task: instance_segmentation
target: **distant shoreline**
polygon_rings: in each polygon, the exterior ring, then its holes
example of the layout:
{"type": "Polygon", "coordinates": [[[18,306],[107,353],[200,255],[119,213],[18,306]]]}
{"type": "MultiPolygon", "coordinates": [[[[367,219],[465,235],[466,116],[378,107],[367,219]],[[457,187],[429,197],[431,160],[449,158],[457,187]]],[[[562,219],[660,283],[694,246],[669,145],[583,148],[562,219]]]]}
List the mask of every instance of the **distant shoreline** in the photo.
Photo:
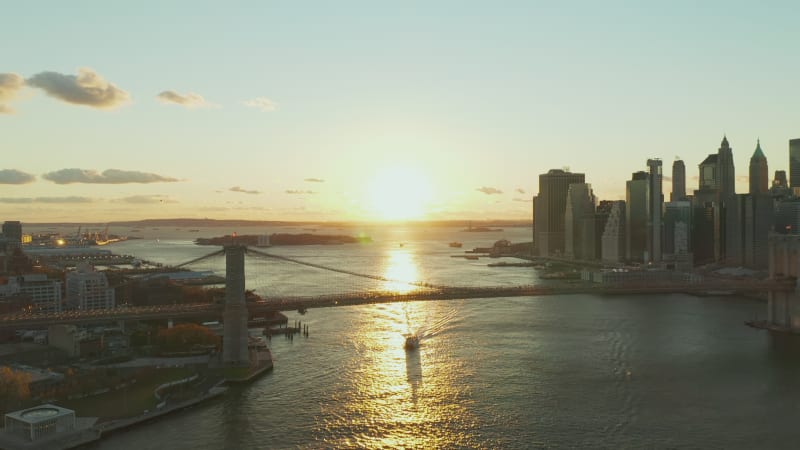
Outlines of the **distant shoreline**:
{"type": "Polygon", "coordinates": [[[169,219],[148,219],[132,221],[92,222],[24,222],[23,225],[30,226],[77,226],[81,225],[100,226],[128,226],[133,228],[140,227],[165,226],[180,227],[232,227],[265,226],[279,227],[294,226],[341,227],[376,226],[440,227],[455,227],[464,228],[466,224],[470,222],[477,227],[499,228],[506,227],[532,227],[531,221],[521,220],[449,220],[378,222],[364,221],[273,221],[239,220],[226,219],[222,220],[211,219],[171,218],[169,219]]]}

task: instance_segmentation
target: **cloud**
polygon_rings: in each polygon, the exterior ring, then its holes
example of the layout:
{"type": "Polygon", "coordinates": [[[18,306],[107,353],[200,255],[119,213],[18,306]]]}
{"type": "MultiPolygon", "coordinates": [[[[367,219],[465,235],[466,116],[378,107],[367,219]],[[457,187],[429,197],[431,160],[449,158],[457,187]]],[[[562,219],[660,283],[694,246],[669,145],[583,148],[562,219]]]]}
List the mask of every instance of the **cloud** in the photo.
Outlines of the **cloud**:
{"type": "Polygon", "coordinates": [[[662,181],[667,182],[672,182],[672,177],[667,176],[663,176],[662,179],[662,181]]]}
{"type": "Polygon", "coordinates": [[[478,191],[488,195],[498,194],[502,194],[502,191],[496,188],[483,186],[483,187],[475,189],[478,191]]]}
{"type": "Polygon", "coordinates": [[[135,195],[133,196],[126,197],[116,200],[119,202],[134,204],[148,204],[171,203],[177,203],[177,201],[171,199],[165,195],[135,195]]]}
{"type": "Polygon", "coordinates": [[[23,197],[11,198],[0,198],[0,203],[20,204],[41,203],[53,204],[62,203],[69,203],[73,204],[78,203],[92,203],[93,199],[86,197],[68,196],[66,197],[47,197],[27,198],[23,197]]]}
{"type": "Polygon", "coordinates": [[[315,194],[315,192],[310,190],[286,190],[285,193],[288,194],[296,195],[297,194],[315,194]]]}
{"type": "Polygon", "coordinates": [[[176,104],[190,108],[196,108],[213,106],[215,105],[205,100],[201,95],[191,92],[184,95],[179,94],[171,90],[160,92],[156,97],[160,102],[170,104],[176,104]]]}
{"type": "Polygon", "coordinates": [[[239,186],[234,186],[229,189],[229,191],[242,193],[249,194],[260,194],[260,191],[256,190],[248,190],[244,189],[239,186]]]}
{"type": "Polygon", "coordinates": [[[2,169],[0,172],[0,184],[26,184],[35,181],[35,176],[26,173],[15,169],[2,169]]]}
{"type": "Polygon", "coordinates": [[[39,197],[35,198],[35,201],[41,203],[91,203],[95,200],[87,197],[71,196],[65,197],[39,197]]]}
{"type": "Polygon", "coordinates": [[[130,98],[129,94],[104,79],[90,68],[82,68],[78,70],[78,75],[67,75],[55,72],[41,72],[29,78],[27,84],[45,91],[47,95],[59,99],[68,103],[88,106],[103,109],[112,109],[120,106],[128,102],[130,98]]]}
{"type": "Polygon", "coordinates": [[[24,86],[25,82],[23,77],[14,73],[0,73],[0,114],[11,114],[15,111],[10,107],[5,104],[14,99],[18,91],[24,86]]]}
{"type": "Polygon", "coordinates": [[[180,180],[163,176],[151,173],[113,169],[108,169],[101,173],[93,170],[87,170],[75,168],[70,168],[47,173],[41,176],[44,178],[57,184],[85,183],[88,184],[117,184],[138,183],[143,184],[161,182],[176,182],[180,180]]]}
{"type": "Polygon", "coordinates": [[[304,181],[308,182],[319,183],[323,183],[324,181],[324,179],[316,178],[305,178],[304,181]]]}
{"type": "Polygon", "coordinates": [[[749,177],[750,176],[746,175],[735,176],[735,181],[739,183],[748,183],[749,181],[749,177]]]}
{"type": "Polygon", "coordinates": [[[244,105],[250,107],[257,108],[264,112],[271,112],[277,110],[277,103],[265,97],[258,97],[253,99],[249,100],[243,102],[244,105]]]}
{"type": "Polygon", "coordinates": [[[532,201],[532,199],[517,198],[513,198],[512,200],[518,202],[522,202],[531,203],[532,201]]]}
{"type": "Polygon", "coordinates": [[[516,192],[520,194],[525,194],[526,192],[525,190],[521,188],[519,188],[515,189],[516,192]]]}

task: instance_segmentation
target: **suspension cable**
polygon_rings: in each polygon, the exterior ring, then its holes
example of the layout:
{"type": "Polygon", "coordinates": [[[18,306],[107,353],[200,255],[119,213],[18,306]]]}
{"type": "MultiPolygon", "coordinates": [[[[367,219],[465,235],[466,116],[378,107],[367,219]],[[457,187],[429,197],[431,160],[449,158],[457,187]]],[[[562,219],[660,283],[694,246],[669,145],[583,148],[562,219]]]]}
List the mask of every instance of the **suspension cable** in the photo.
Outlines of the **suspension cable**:
{"type": "Polygon", "coordinates": [[[300,260],[284,256],[264,252],[248,247],[247,253],[266,258],[276,259],[323,270],[330,271],[373,280],[386,282],[399,283],[430,289],[447,289],[446,286],[435,285],[428,283],[400,280],[380,276],[355,272],[344,269],[332,267],[300,260]]]}

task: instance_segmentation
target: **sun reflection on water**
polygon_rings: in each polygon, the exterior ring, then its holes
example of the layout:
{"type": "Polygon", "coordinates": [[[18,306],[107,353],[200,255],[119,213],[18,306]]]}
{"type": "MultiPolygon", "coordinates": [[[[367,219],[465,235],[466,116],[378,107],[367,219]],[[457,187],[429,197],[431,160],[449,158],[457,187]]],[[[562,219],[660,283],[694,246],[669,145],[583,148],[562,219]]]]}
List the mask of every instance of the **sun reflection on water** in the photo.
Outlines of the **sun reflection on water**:
{"type": "Polygon", "coordinates": [[[458,322],[453,315],[452,307],[432,302],[411,302],[375,305],[353,330],[351,338],[357,340],[355,348],[358,354],[348,370],[346,396],[339,397],[335,411],[331,411],[333,419],[325,425],[328,436],[332,438],[326,445],[362,448],[430,448],[475,447],[475,437],[471,425],[476,421],[469,406],[472,402],[472,392],[464,379],[471,371],[467,363],[453,358],[453,345],[446,336],[447,325],[441,318],[448,318],[449,323],[458,322]],[[417,349],[409,351],[404,350],[405,335],[419,331],[424,337],[417,349]],[[428,332],[436,323],[439,331],[428,332]]]}
{"type": "Polygon", "coordinates": [[[409,250],[401,249],[392,249],[389,253],[386,267],[383,276],[391,281],[385,281],[382,287],[385,291],[403,294],[408,293],[417,289],[417,285],[409,284],[420,281],[416,262],[414,256],[409,250]]]}

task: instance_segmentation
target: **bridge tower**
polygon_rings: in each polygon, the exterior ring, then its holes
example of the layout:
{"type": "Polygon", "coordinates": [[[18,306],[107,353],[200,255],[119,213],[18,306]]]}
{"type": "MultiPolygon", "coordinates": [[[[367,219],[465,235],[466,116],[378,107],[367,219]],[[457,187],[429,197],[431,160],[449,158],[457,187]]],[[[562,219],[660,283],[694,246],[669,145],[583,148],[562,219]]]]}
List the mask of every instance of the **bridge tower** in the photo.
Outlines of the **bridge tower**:
{"type": "Polygon", "coordinates": [[[250,360],[248,348],[248,330],[247,326],[249,317],[245,297],[245,265],[244,258],[246,247],[234,244],[224,246],[224,251],[226,258],[226,273],[225,306],[223,314],[223,364],[230,366],[250,366],[250,360]]]}

